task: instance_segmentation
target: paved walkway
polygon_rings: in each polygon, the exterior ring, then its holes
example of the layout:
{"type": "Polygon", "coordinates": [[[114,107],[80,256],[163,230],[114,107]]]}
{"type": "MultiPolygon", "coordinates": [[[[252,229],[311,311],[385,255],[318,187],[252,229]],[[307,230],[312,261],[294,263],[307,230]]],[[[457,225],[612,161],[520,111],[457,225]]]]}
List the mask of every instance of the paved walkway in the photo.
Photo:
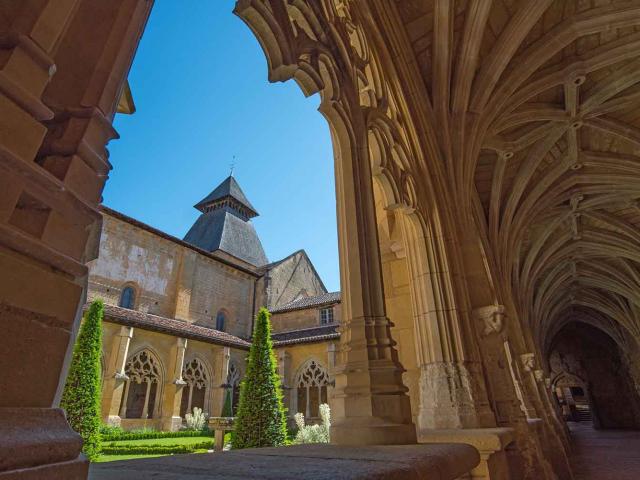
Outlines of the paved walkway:
{"type": "Polygon", "coordinates": [[[573,442],[572,463],[574,468],[575,480],[640,480],[640,431],[610,430],[595,430],[585,423],[568,422],[572,434],[573,442]]]}

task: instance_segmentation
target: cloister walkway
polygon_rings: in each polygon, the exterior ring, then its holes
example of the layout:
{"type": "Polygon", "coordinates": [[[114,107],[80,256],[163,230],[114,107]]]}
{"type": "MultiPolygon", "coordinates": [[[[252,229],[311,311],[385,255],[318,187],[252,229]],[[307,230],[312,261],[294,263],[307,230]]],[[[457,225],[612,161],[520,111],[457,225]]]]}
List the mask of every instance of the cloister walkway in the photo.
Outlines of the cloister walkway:
{"type": "Polygon", "coordinates": [[[590,424],[569,422],[569,426],[573,440],[572,464],[574,468],[575,480],[640,480],[640,431],[634,430],[594,430],[590,424]]]}

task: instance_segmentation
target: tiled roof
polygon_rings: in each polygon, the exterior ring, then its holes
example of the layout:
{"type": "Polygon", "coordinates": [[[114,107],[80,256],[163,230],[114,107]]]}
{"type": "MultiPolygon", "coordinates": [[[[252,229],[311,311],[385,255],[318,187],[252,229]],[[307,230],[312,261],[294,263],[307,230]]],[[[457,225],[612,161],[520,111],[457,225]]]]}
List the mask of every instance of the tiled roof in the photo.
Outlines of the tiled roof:
{"type": "Polygon", "coordinates": [[[329,340],[338,339],[340,335],[337,330],[338,324],[333,324],[279,333],[273,333],[272,338],[273,342],[276,347],[294,344],[319,342],[329,340]]]}
{"type": "Polygon", "coordinates": [[[201,210],[207,205],[227,197],[231,197],[238,201],[245,207],[252,211],[257,216],[257,212],[247,198],[236,180],[233,176],[229,176],[208,195],[194,206],[195,208],[201,210]]]}
{"type": "Polygon", "coordinates": [[[214,252],[218,250],[225,252],[254,266],[261,266],[268,262],[263,247],[254,227],[251,222],[237,216],[235,212],[229,206],[201,214],[184,238],[184,241],[210,252],[214,252]]]}
{"type": "Polygon", "coordinates": [[[290,311],[322,306],[341,302],[341,292],[330,292],[315,296],[303,297],[273,309],[270,313],[281,313],[290,311]]]}
{"type": "Polygon", "coordinates": [[[236,347],[247,349],[251,344],[245,340],[225,332],[192,324],[184,321],[162,317],[138,311],[105,304],[105,321],[173,335],[181,337],[220,345],[236,347]]]}

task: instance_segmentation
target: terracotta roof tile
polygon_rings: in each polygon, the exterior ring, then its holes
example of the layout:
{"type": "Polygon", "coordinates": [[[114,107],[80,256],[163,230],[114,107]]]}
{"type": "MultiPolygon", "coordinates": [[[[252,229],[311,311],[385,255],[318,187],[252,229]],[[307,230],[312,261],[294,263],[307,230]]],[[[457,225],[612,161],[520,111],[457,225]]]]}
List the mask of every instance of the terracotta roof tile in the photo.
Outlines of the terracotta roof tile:
{"type": "Polygon", "coordinates": [[[303,297],[273,309],[270,313],[281,313],[290,311],[323,306],[338,303],[341,301],[341,292],[331,292],[315,296],[303,297]]]}
{"type": "Polygon", "coordinates": [[[110,305],[105,304],[105,321],[145,329],[210,343],[247,349],[250,345],[250,342],[238,337],[225,332],[205,327],[192,324],[184,321],[162,317],[151,314],[110,305]]]}
{"type": "Polygon", "coordinates": [[[275,347],[294,344],[318,342],[328,340],[337,339],[341,336],[337,330],[339,324],[334,324],[302,329],[301,329],[278,333],[272,333],[272,339],[275,347]]]}

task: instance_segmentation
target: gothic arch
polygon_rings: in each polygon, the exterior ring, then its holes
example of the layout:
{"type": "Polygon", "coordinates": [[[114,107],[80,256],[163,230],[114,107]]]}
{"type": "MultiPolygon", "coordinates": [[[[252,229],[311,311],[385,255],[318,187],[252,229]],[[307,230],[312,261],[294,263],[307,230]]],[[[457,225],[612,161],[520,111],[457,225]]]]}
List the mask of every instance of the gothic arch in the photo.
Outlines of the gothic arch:
{"type": "Polygon", "coordinates": [[[198,355],[194,355],[184,362],[182,377],[186,384],[182,391],[182,395],[180,411],[180,416],[184,418],[187,413],[191,413],[196,406],[205,412],[209,411],[212,376],[211,369],[206,361],[198,355]]]}
{"type": "Polygon", "coordinates": [[[125,373],[128,378],[125,385],[120,413],[120,418],[158,418],[161,414],[161,403],[165,375],[163,366],[159,356],[149,347],[144,347],[139,349],[128,358],[125,367],[125,373]]]}
{"type": "Polygon", "coordinates": [[[330,384],[328,371],[325,367],[322,362],[314,358],[305,361],[298,369],[294,378],[293,393],[294,404],[292,410],[303,413],[306,418],[314,419],[319,417],[319,405],[322,403],[328,403],[328,388],[330,384]]]}

